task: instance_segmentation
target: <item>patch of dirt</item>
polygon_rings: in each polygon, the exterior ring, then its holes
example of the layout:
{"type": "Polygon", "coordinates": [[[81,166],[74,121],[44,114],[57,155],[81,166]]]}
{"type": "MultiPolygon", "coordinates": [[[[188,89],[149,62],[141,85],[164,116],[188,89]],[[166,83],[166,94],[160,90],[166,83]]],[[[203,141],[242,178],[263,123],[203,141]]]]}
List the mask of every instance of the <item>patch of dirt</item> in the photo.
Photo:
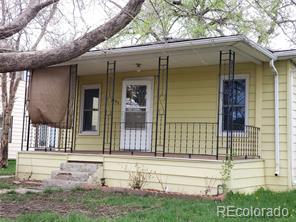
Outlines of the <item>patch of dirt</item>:
{"type": "Polygon", "coordinates": [[[28,188],[30,187],[34,188],[39,187],[42,185],[42,181],[36,180],[13,180],[12,183],[20,186],[28,188]]]}
{"type": "MultiPolygon", "coordinates": [[[[33,180],[27,181],[29,180],[17,180],[13,177],[9,178],[0,178],[0,186],[2,183],[2,186],[5,185],[6,189],[9,187],[12,189],[23,187],[21,188],[37,188],[41,186],[41,181],[33,180]]],[[[1,185],[0,188],[1,190],[1,185]]]]}
{"type": "MultiPolygon", "coordinates": [[[[0,200],[0,217],[14,219],[23,214],[34,213],[49,212],[53,212],[58,214],[65,215],[71,213],[78,213],[83,214],[90,217],[115,217],[127,214],[130,212],[140,211],[144,209],[138,206],[126,206],[118,205],[114,206],[108,205],[103,204],[89,208],[78,200],[88,194],[86,191],[82,192],[74,192],[66,191],[64,192],[57,192],[49,194],[34,195],[34,198],[23,201],[12,201],[0,200]],[[77,202],[72,200],[77,197],[77,202]]],[[[100,197],[100,195],[97,196],[100,197]]]]}
{"type": "Polygon", "coordinates": [[[175,192],[166,192],[153,189],[134,189],[128,188],[112,187],[108,187],[104,186],[106,187],[101,187],[100,190],[106,193],[111,193],[126,194],[130,195],[147,196],[166,197],[178,198],[189,199],[197,199],[201,200],[202,199],[209,200],[222,201],[226,198],[224,194],[218,195],[199,195],[187,194],[175,192]]]}

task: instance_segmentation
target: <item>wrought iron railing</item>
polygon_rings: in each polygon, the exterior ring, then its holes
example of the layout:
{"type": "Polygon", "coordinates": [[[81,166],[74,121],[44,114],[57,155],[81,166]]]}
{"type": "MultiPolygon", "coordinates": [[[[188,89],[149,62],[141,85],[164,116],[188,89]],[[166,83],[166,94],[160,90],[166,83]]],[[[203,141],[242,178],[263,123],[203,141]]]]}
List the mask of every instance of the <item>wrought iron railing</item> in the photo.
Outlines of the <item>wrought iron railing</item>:
{"type": "MultiPolygon", "coordinates": [[[[133,154],[138,153],[145,153],[158,156],[174,156],[174,155],[192,158],[199,156],[209,156],[223,158],[227,156],[243,158],[252,158],[259,157],[259,128],[247,125],[239,127],[240,131],[226,132],[218,129],[218,124],[209,122],[166,122],[166,137],[164,138],[164,128],[159,126],[158,131],[158,137],[156,141],[156,122],[131,123],[119,122],[113,122],[112,136],[107,129],[106,137],[111,146],[105,148],[104,153],[113,153],[124,152],[133,154]]],[[[31,125],[29,131],[25,129],[24,140],[24,145],[30,150],[61,151],[72,151],[73,145],[73,138],[72,129],[61,129],[43,125],[31,125]]],[[[102,132],[97,136],[99,144],[102,139],[102,132]]],[[[98,147],[98,152],[102,152],[102,147],[98,147]]],[[[87,144],[84,149],[87,150],[87,144]]]]}
{"type": "Polygon", "coordinates": [[[73,144],[73,134],[72,129],[64,129],[55,124],[55,127],[50,126],[41,124],[34,124],[28,123],[29,119],[28,120],[28,116],[25,121],[25,127],[23,131],[22,150],[33,151],[59,151],[68,152],[72,150],[73,144]]]}
{"type": "MultiPolygon", "coordinates": [[[[164,138],[163,128],[159,126],[158,131],[157,145],[155,142],[156,135],[155,133],[156,125],[154,122],[138,123],[133,123],[133,126],[124,122],[115,122],[113,125],[111,152],[126,151],[133,153],[138,152],[153,153],[158,156],[161,155],[182,155],[190,158],[194,156],[211,156],[224,157],[229,156],[247,158],[259,157],[259,128],[257,127],[245,125],[240,127],[241,131],[226,132],[218,131],[218,123],[204,122],[166,122],[166,137],[164,138]]],[[[109,150],[104,150],[108,152],[109,150]]]]}

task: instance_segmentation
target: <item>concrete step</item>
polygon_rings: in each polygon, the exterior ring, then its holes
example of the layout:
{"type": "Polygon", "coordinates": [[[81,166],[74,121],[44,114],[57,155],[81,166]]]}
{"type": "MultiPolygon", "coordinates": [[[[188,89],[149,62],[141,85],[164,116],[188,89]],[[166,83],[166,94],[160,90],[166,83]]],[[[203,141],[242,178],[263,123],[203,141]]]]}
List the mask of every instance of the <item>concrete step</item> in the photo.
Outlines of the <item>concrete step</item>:
{"type": "Polygon", "coordinates": [[[68,162],[64,163],[62,163],[59,170],[52,171],[50,179],[44,180],[42,185],[45,187],[52,187],[66,189],[71,189],[85,185],[90,184],[95,184],[99,182],[102,177],[103,170],[102,165],[103,164],[91,163],[68,162]]]}
{"type": "Polygon", "coordinates": [[[47,179],[42,182],[43,187],[50,188],[61,188],[67,190],[68,190],[80,187],[83,185],[87,184],[88,183],[77,181],[68,180],[58,179],[47,179]]]}
{"type": "Polygon", "coordinates": [[[75,172],[59,170],[54,170],[56,171],[52,171],[51,175],[51,179],[68,180],[84,182],[86,182],[93,173],[85,172],[75,172]]]}
{"type": "Polygon", "coordinates": [[[99,166],[99,164],[93,163],[83,163],[71,162],[67,162],[65,163],[61,163],[60,168],[62,171],[73,172],[82,172],[95,173],[97,170],[99,166]]]}

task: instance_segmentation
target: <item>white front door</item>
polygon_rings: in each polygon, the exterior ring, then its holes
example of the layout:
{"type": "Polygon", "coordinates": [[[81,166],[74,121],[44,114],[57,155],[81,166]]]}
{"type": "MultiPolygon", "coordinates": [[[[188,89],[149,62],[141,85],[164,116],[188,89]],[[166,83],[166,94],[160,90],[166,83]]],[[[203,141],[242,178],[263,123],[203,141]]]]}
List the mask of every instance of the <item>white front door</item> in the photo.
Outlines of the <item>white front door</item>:
{"type": "Polygon", "coordinates": [[[146,79],[128,80],[123,80],[122,101],[122,106],[121,129],[120,146],[121,150],[129,150],[150,151],[152,142],[152,122],[153,84],[153,78],[144,78],[146,79]]]}

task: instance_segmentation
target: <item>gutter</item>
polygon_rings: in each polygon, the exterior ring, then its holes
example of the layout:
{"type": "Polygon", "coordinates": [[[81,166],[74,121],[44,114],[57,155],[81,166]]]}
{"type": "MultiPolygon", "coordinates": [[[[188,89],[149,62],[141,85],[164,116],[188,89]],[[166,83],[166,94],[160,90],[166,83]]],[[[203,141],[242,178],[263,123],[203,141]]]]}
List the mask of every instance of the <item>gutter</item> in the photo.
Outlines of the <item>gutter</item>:
{"type": "Polygon", "coordinates": [[[165,48],[167,51],[176,50],[186,50],[191,49],[195,47],[199,48],[215,46],[232,46],[241,43],[243,43],[259,52],[261,55],[265,57],[264,60],[275,59],[278,57],[268,50],[245,37],[241,35],[234,36],[228,36],[211,38],[193,39],[174,41],[164,42],[160,42],[148,44],[115,48],[98,50],[93,50],[86,53],[70,61],[75,62],[91,59],[118,57],[118,56],[139,55],[150,53],[158,53],[165,48]]]}
{"type": "Polygon", "coordinates": [[[279,74],[274,64],[275,59],[271,59],[269,64],[271,68],[274,75],[274,122],[275,130],[274,134],[275,138],[275,176],[279,176],[280,174],[280,144],[279,125],[279,74]]]}

